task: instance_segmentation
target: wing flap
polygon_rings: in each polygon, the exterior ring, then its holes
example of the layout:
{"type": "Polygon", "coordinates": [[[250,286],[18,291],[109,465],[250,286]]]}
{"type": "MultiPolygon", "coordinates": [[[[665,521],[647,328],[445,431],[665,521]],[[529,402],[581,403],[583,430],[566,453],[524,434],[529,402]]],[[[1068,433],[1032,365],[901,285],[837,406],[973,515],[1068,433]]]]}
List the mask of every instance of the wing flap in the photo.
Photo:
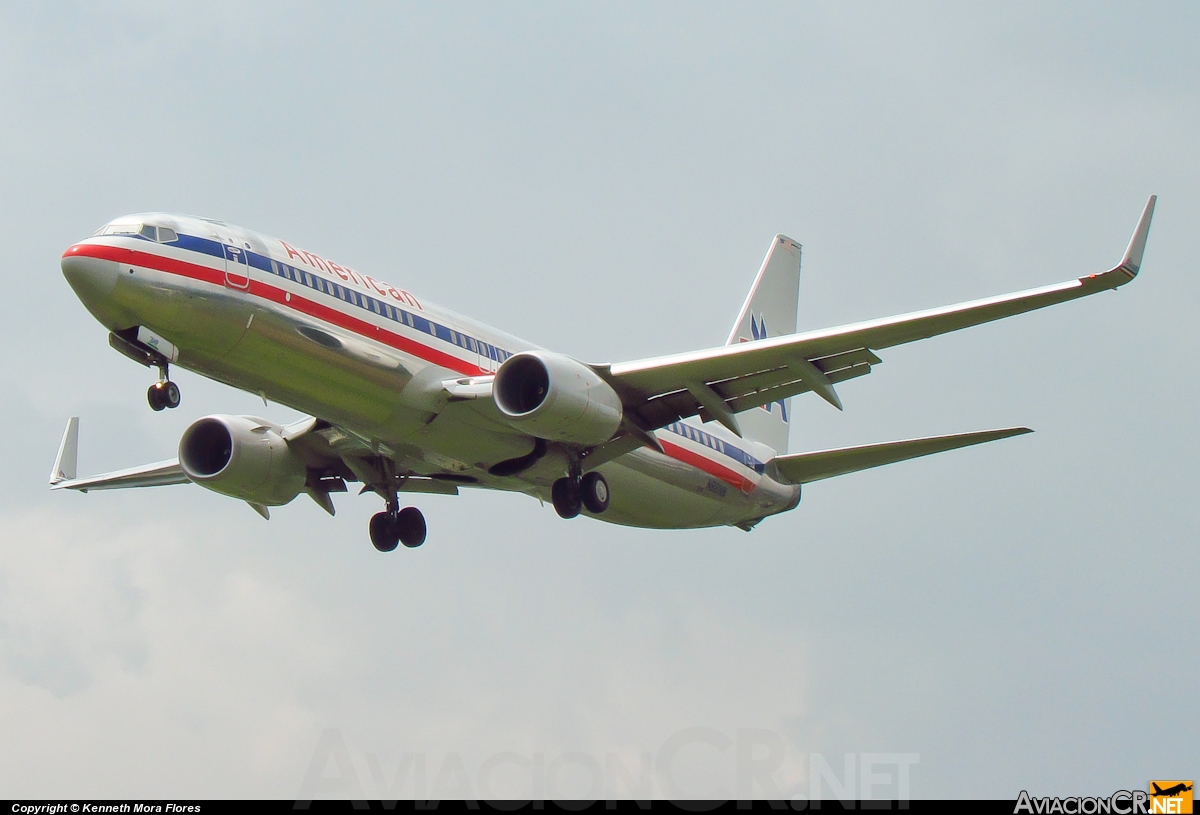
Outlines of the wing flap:
{"type": "MultiPolygon", "coordinates": [[[[782,384],[760,390],[729,401],[730,409],[736,413],[813,390],[811,383],[806,380],[794,380],[782,384]]],[[[870,373],[872,369],[871,364],[864,363],[841,369],[828,375],[829,382],[835,384],[870,373]]]]}
{"type": "Polygon", "coordinates": [[[1017,427],[993,430],[923,438],[780,456],[771,461],[784,481],[795,484],[802,484],[920,457],[1033,432],[1030,428],[1017,427]]]}

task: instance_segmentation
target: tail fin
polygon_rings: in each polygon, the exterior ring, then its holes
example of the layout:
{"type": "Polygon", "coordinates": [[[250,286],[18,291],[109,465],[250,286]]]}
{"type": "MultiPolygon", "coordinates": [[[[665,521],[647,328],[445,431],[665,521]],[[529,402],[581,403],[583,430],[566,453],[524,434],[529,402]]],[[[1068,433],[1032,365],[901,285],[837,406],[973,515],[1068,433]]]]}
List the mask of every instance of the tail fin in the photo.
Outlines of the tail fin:
{"type": "MultiPolygon", "coordinates": [[[[728,338],[726,345],[796,333],[799,280],[802,253],[800,244],[782,235],[777,235],[774,239],[728,338]]],[[[781,454],[788,450],[790,410],[790,399],[785,399],[760,408],[755,408],[740,415],[738,421],[745,437],[769,445],[781,454]]]]}

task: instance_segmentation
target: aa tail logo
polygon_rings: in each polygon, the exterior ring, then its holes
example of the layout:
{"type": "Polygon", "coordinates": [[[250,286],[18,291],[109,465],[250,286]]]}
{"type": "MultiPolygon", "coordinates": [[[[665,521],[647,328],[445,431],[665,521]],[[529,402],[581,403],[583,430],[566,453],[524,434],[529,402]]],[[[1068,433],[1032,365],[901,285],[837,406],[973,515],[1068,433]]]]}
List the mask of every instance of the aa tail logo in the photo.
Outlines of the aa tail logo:
{"type": "Polygon", "coordinates": [[[766,319],[760,316],[756,319],[752,313],[751,318],[751,329],[754,340],[760,340],[767,338],[767,330],[765,320],[766,319]]]}
{"type": "MultiPolygon", "coordinates": [[[[756,316],[751,312],[750,319],[750,324],[752,336],[755,341],[767,338],[768,334],[765,318],[762,315],[756,316]]],[[[781,410],[782,421],[787,424],[788,418],[786,400],[779,400],[779,401],[765,405],[760,408],[772,413],[775,405],[779,406],[781,410]]],[[[741,338],[743,342],[748,341],[744,338],[741,338]]]]}

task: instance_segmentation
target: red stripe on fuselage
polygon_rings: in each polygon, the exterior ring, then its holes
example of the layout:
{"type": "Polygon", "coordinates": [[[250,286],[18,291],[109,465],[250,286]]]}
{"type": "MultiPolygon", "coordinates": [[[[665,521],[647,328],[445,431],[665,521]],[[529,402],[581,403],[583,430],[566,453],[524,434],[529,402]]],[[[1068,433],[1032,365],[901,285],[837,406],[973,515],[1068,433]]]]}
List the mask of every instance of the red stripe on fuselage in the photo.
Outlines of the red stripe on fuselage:
{"type": "Polygon", "coordinates": [[[659,440],[668,456],[694,467],[719,479],[744,492],[750,492],[755,485],[751,480],[732,470],[723,466],[700,454],[665,440],[660,437],[659,440]]]}
{"type": "MultiPolygon", "coordinates": [[[[374,340],[429,362],[465,375],[477,375],[490,372],[454,356],[430,347],[419,342],[300,295],[251,278],[249,290],[250,294],[349,330],[361,337],[374,340]]],[[[119,247],[94,244],[79,244],[69,248],[66,253],[114,261],[177,275],[226,288],[224,270],[150,253],[119,247]]],[[[248,290],[228,288],[234,292],[244,292],[248,290]]]]}
{"type": "Polygon", "coordinates": [[[224,269],[218,269],[163,256],[115,246],[85,243],[75,245],[69,248],[64,255],[79,255],[150,268],[220,286],[224,286],[224,269]]]}

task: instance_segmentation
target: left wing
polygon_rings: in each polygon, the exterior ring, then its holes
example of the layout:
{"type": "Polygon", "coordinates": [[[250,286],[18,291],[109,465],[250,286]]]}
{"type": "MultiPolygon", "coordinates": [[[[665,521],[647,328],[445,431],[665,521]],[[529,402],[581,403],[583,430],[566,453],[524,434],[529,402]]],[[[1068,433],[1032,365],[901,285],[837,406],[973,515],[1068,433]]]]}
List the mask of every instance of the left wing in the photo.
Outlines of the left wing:
{"type": "Polygon", "coordinates": [[[1120,287],[1134,279],[1139,271],[1157,196],[1150,196],[1121,263],[1108,271],[1054,285],[909,314],[693,352],[596,367],[623,398],[634,433],[656,429],[685,416],[699,415],[703,421],[718,420],[740,435],[733,414],[812,390],[840,409],[841,405],[833,385],[866,374],[881,361],[875,351],[1011,316],[1120,287]]]}

